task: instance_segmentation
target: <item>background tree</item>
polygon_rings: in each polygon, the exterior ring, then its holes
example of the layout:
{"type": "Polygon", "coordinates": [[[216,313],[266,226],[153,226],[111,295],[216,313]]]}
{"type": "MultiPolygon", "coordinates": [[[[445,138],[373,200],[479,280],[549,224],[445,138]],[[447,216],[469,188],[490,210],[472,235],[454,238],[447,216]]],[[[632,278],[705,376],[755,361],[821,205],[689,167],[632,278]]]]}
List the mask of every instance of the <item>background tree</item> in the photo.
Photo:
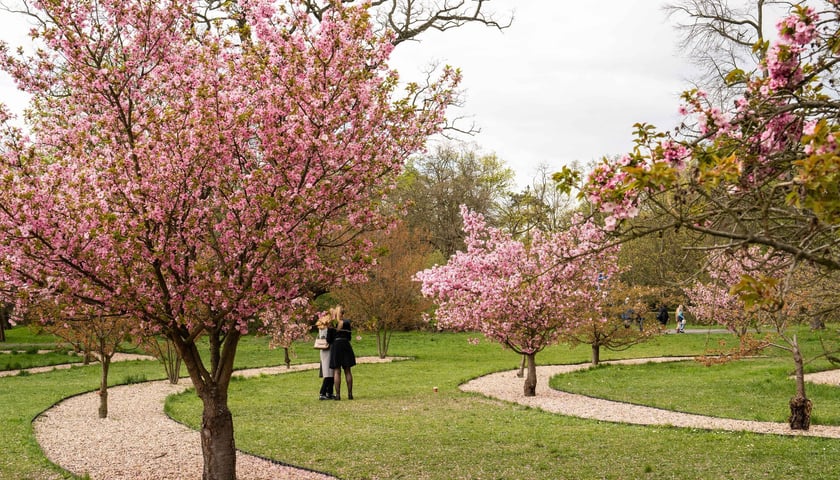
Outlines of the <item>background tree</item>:
{"type": "MultiPolygon", "coordinates": [[[[288,369],[291,365],[291,358],[294,353],[292,350],[294,341],[309,339],[309,331],[312,326],[309,322],[295,322],[288,318],[280,318],[283,316],[274,311],[266,311],[259,316],[270,332],[271,340],[269,344],[270,348],[282,348],[284,355],[284,363],[288,369]]],[[[295,316],[305,318],[307,310],[305,301],[301,301],[297,303],[298,308],[293,310],[295,316]]]]}
{"type": "Polygon", "coordinates": [[[386,69],[392,43],[371,33],[367,11],[334,4],[317,25],[299,8],[282,9],[260,0],[220,4],[222,14],[208,22],[188,2],[101,1],[94,4],[71,0],[29,6],[39,25],[33,32],[41,49],[31,57],[0,52],[3,67],[33,99],[26,132],[18,131],[3,112],[2,187],[0,198],[0,252],[17,284],[38,287],[60,301],[69,317],[91,305],[106,315],[124,315],[141,328],[166,336],[176,347],[204,406],[201,432],[205,479],[235,479],[235,444],[227,395],[239,340],[259,311],[289,312],[311,284],[326,284],[364,272],[370,247],[358,234],[391,223],[379,209],[407,157],[421,148],[427,136],[438,131],[459,73],[448,69],[438,83],[424,87],[410,85],[403,99],[396,94],[397,76],[386,69]],[[323,255],[323,251],[340,246],[346,256],[323,255]]]}
{"type": "Polygon", "coordinates": [[[476,331],[527,358],[528,370],[524,386],[525,396],[534,396],[536,387],[536,354],[557,342],[561,334],[582,324],[603,318],[601,312],[599,276],[613,277],[617,263],[608,261],[608,255],[616,254],[608,248],[586,257],[579,254],[596,249],[602,238],[592,225],[577,226],[556,234],[545,234],[535,229],[528,244],[513,239],[510,234],[488,226],[482,215],[462,209],[462,214],[467,236],[467,249],[452,256],[447,264],[419,272],[416,277],[423,285],[423,293],[439,303],[436,313],[438,328],[476,331]],[[585,310],[581,305],[591,305],[585,310]],[[584,310],[592,316],[583,315],[584,310]]]}
{"type": "MultiPolygon", "coordinates": [[[[396,44],[415,39],[419,35],[428,30],[444,31],[460,27],[469,23],[483,25],[501,30],[509,26],[512,19],[498,20],[490,9],[490,0],[437,0],[433,1],[411,0],[376,0],[364,2],[357,0],[343,0],[342,4],[355,4],[360,5],[369,4],[380,29],[393,32],[392,43],[396,44]]],[[[335,3],[327,0],[304,0],[303,3],[316,18],[321,19],[335,3]]]]}
{"type": "Polygon", "coordinates": [[[406,221],[410,227],[428,232],[431,244],[447,258],[464,247],[464,234],[461,222],[460,209],[461,205],[483,214],[492,225],[496,224],[501,205],[509,191],[514,178],[514,172],[495,156],[482,154],[468,145],[451,143],[438,144],[432,154],[414,157],[402,177],[399,191],[400,199],[407,204],[406,221]]]}
{"type": "Polygon", "coordinates": [[[172,341],[165,337],[159,337],[155,335],[150,335],[142,338],[141,347],[149,354],[155,357],[163,365],[168,381],[174,385],[179,384],[182,361],[172,341]]]}
{"type": "MultiPolygon", "coordinates": [[[[833,2],[809,2],[820,6],[821,12],[804,3],[794,4],[777,24],[778,40],[755,43],[760,61],[756,70],[735,69],[726,75],[734,87],[735,101],[725,112],[703,92],[696,89],[683,94],[685,122],[672,133],[660,132],[650,125],[638,124],[635,150],[618,161],[601,163],[590,177],[584,194],[606,214],[605,226],[624,236],[641,236],[673,228],[684,228],[715,238],[716,248],[738,250],[750,245],[759,245],[794,273],[802,263],[829,272],[840,270],[840,181],[838,106],[836,46],[840,35],[840,6],[833,2]],[[624,222],[638,216],[642,203],[654,203],[660,213],[655,223],[624,222]]],[[[779,289],[779,279],[769,275],[740,283],[740,294],[761,299],[768,295],[777,297],[764,305],[784,305],[788,287],[779,289]]],[[[796,401],[798,396],[791,400],[792,418],[806,418],[805,403],[796,401]]],[[[773,315],[788,315],[791,310],[773,307],[773,315]]]]}
{"type": "Polygon", "coordinates": [[[124,316],[110,315],[98,308],[92,307],[77,310],[76,316],[70,317],[66,315],[67,310],[61,304],[40,298],[36,298],[31,301],[20,303],[29,315],[43,319],[41,325],[44,331],[57,337],[70,345],[85,356],[85,364],[88,364],[89,357],[92,353],[101,365],[100,384],[98,393],[100,401],[98,411],[99,418],[108,418],[108,379],[112,359],[122,346],[135,340],[131,334],[136,328],[135,322],[124,316]]]}
{"type": "MultiPolygon", "coordinates": [[[[562,341],[569,343],[573,347],[580,345],[589,345],[591,349],[591,364],[599,365],[601,348],[613,351],[622,351],[650,339],[659,332],[656,322],[648,314],[650,310],[650,297],[659,297],[654,288],[649,287],[631,286],[617,279],[606,279],[601,285],[601,295],[594,304],[578,304],[580,311],[576,314],[585,320],[581,325],[562,334],[562,341]]],[[[611,260],[608,253],[606,260],[611,260]]]]}
{"type": "Polygon", "coordinates": [[[403,224],[390,233],[379,232],[372,235],[372,240],[378,247],[376,263],[367,273],[367,282],[349,284],[333,290],[332,295],[344,307],[350,317],[356,319],[355,323],[360,329],[375,332],[379,357],[384,359],[387,355],[393,331],[411,329],[420,326],[422,312],[426,311],[432,304],[422,296],[419,284],[413,280],[414,274],[427,267],[432,249],[424,235],[403,224]]]}
{"type": "Polygon", "coordinates": [[[516,238],[520,238],[535,228],[547,232],[556,232],[568,225],[571,212],[576,208],[574,200],[568,193],[561,190],[550,171],[548,166],[543,164],[538,166],[531,184],[519,193],[509,192],[500,209],[497,220],[498,226],[507,230],[516,238]]]}

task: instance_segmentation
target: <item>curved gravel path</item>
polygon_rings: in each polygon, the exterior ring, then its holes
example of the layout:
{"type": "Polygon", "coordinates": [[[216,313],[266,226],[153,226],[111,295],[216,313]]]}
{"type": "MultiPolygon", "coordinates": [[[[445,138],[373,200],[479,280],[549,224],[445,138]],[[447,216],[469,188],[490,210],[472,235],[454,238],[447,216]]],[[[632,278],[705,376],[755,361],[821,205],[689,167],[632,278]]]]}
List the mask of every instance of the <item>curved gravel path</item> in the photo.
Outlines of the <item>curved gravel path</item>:
{"type": "MultiPolygon", "coordinates": [[[[166,380],[109,388],[109,418],[103,419],[91,418],[99,405],[96,392],[69,398],[41,414],[33,423],[36,438],[45,454],[51,461],[78,475],[88,474],[92,480],[132,479],[147,480],[201,478],[202,459],[199,433],[171,420],[162,412],[166,397],[190,387],[189,379],[183,379],[180,385],[171,385],[166,380]]],[[[489,397],[542,409],[548,412],[612,422],[649,425],[665,425],[692,428],[745,431],[762,433],[840,438],[840,427],[813,425],[808,432],[792,431],[784,423],[758,422],[709,417],[599,399],[553,390],[548,386],[550,378],[555,375],[588,368],[590,364],[537,367],[537,397],[524,397],[522,391],[523,379],[516,376],[516,370],[495,373],[472,380],[460,386],[462,391],[479,393],[489,397]]],[[[257,457],[239,452],[237,458],[237,475],[239,480],[324,479],[335,478],[324,474],[282,465],[257,457]]],[[[247,376],[284,373],[317,368],[317,363],[292,366],[289,370],[285,366],[239,371],[234,375],[247,376]]],[[[808,381],[840,385],[840,370],[810,375],[808,381]]],[[[670,357],[626,360],[605,363],[639,364],[649,362],[679,361],[688,359],[670,357]]],[[[373,363],[393,360],[364,357],[359,359],[360,363],[373,363]]]]}
{"type": "MultiPolygon", "coordinates": [[[[768,434],[793,435],[840,438],[840,426],[811,425],[808,431],[791,430],[787,423],[761,422],[711,417],[601,399],[550,389],[548,380],[555,375],[590,368],[589,363],[576,365],[558,365],[537,367],[537,388],[535,397],[525,397],[523,393],[523,379],[516,376],[516,370],[491,374],[469,381],[460,387],[463,391],[480,393],[486,396],[565,415],[611,422],[645,425],[659,425],[716,430],[744,431],[768,434]]],[[[840,369],[806,376],[807,381],[840,386],[840,369]]],[[[601,363],[638,364],[652,362],[686,361],[691,358],[660,357],[660,358],[633,359],[601,363]]]]}
{"type": "MultiPolygon", "coordinates": [[[[35,436],[47,459],[80,477],[87,473],[92,480],[114,480],[121,479],[146,480],[201,479],[203,463],[200,437],[198,432],[172,420],[164,412],[164,401],[170,395],[179,393],[191,386],[190,380],[184,377],[177,386],[165,380],[109,388],[109,417],[103,420],[95,417],[100,402],[96,392],[71,397],[44,412],[33,421],[35,436]]],[[[237,451],[237,480],[312,479],[328,479],[335,477],[279,464],[237,451]]],[[[278,374],[319,368],[317,362],[287,367],[283,366],[236,371],[233,375],[247,377],[278,374]]],[[[363,357],[357,359],[359,363],[390,362],[394,358],[363,357]]]]}

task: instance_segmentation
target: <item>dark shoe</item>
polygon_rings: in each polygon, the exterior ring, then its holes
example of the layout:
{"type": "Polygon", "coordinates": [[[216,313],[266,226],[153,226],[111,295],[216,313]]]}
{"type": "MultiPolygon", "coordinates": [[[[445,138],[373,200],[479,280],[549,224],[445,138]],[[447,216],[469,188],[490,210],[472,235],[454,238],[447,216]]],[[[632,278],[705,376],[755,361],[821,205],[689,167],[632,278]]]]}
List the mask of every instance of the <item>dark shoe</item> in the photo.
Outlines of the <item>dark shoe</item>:
{"type": "Polygon", "coordinates": [[[332,399],[338,401],[340,400],[340,396],[339,395],[335,395],[332,399]]]}
{"type": "Polygon", "coordinates": [[[352,394],[348,394],[348,400],[353,400],[353,396],[352,394]]]}
{"type": "Polygon", "coordinates": [[[319,400],[328,400],[329,398],[328,396],[324,395],[319,395],[319,400]]]}

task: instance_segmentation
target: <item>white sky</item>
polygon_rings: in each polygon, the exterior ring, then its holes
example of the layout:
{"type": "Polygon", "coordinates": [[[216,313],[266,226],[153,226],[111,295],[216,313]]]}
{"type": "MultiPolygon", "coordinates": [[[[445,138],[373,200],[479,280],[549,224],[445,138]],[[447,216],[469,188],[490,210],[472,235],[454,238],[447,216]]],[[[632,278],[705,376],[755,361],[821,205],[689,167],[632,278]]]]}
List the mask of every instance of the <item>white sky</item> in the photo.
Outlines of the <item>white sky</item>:
{"type": "MultiPolygon", "coordinates": [[[[406,78],[417,79],[422,69],[432,62],[446,63],[462,69],[466,99],[465,107],[452,114],[468,116],[482,131],[472,139],[484,153],[494,152],[517,172],[518,183],[522,186],[529,184],[538,164],[547,164],[552,171],[573,160],[585,163],[603,156],[625,153],[632,147],[632,124],[644,121],[666,130],[676,123],[679,93],[687,87],[691,69],[687,60],[679,55],[677,34],[661,7],[665,2],[654,0],[602,0],[592,1],[536,0],[492,0],[491,5],[503,18],[514,10],[514,24],[504,32],[474,25],[441,33],[428,31],[419,42],[401,44],[394,52],[393,64],[406,78]]],[[[14,47],[26,41],[27,24],[22,18],[0,11],[0,37],[14,47]]],[[[0,100],[19,112],[24,101],[4,74],[0,79],[0,100]]]]}
{"type": "Polygon", "coordinates": [[[516,171],[519,185],[530,184],[537,164],[546,163],[553,171],[576,159],[584,164],[603,156],[628,152],[632,145],[632,125],[637,122],[651,123],[662,129],[669,129],[676,125],[680,93],[688,88],[691,66],[678,50],[678,35],[661,8],[666,2],[651,0],[605,0],[591,1],[535,0],[493,0],[492,5],[500,13],[515,9],[513,26],[503,31],[476,26],[427,35],[418,43],[399,45],[394,54],[395,65],[406,77],[434,60],[462,68],[466,98],[466,106],[457,113],[470,116],[482,131],[472,140],[485,152],[494,152],[516,171]]]}

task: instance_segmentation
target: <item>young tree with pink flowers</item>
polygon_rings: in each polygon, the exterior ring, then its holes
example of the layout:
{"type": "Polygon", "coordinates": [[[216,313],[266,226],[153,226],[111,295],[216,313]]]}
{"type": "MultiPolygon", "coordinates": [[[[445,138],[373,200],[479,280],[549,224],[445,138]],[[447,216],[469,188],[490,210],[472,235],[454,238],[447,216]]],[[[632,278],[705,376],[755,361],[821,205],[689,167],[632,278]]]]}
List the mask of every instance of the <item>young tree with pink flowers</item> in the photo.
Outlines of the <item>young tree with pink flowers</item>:
{"type": "Polygon", "coordinates": [[[0,163],[0,251],[17,286],[60,301],[70,316],[93,306],[107,315],[117,314],[136,319],[135,329],[164,335],[173,342],[204,405],[201,432],[205,479],[232,479],[236,477],[233,423],[227,398],[238,342],[261,311],[279,312],[273,321],[288,322],[313,285],[327,285],[360,275],[368,267],[369,247],[358,232],[389,226],[391,220],[380,207],[408,155],[421,149],[427,137],[440,129],[460,74],[445,68],[440,79],[426,86],[410,85],[403,97],[396,91],[397,75],[386,67],[392,47],[390,37],[373,35],[365,8],[334,4],[316,23],[297,0],[282,7],[264,0],[219,3],[210,18],[186,0],[156,2],[59,0],[29,4],[30,13],[40,21],[32,33],[40,49],[30,56],[13,54],[3,46],[0,64],[32,98],[26,130],[19,130],[4,111],[0,163]],[[209,354],[198,345],[209,343],[209,354]]]}
{"type": "MultiPolygon", "coordinates": [[[[782,258],[775,268],[796,272],[801,263],[829,272],[840,270],[840,132],[836,52],[840,34],[840,1],[795,2],[776,25],[778,37],[771,42],[753,18],[712,18],[697,12],[694,18],[698,25],[709,21],[709,31],[728,35],[724,41],[735,41],[748,35],[732,35],[729,28],[758,28],[753,47],[758,67],[734,67],[724,75],[729,91],[711,98],[698,88],[684,93],[682,111],[686,118],[679,127],[665,133],[650,125],[637,124],[635,150],[616,161],[605,160],[593,170],[582,194],[606,215],[606,226],[616,234],[637,237],[670,229],[687,229],[714,238],[713,247],[735,251],[756,245],[775,259],[782,258]],[[721,108],[719,98],[734,98],[731,108],[721,108]]],[[[779,289],[780,279],[769,274],[743,277],[737,289],[741,296],[782,306],[787,288],[779,289]]],[[[792,418],[804,418],[804,402],[798,393],[791,401],[792,418]]],[[[723,16],[733,12],[728,8],[714,10],[723,16]]],[[[760,11],[768,7],[767,2],[755,2],[760,11]]],[[[693,5],[720,4],[710,0],[693,5]]],[[[807,428],[806,421],[793,428],[807,428]]],[[[776,309],[774,314],[783,314],[786,309],[776,309]]]]}
{"type": "Polygon", "coordinates": [[[519,241],[498,229],[487,226],[483,217],[462,207],[462,215],[467,236],[466,251],[460,251],[451,257],[447,264],[419,272],[415,277],[421,282],[424,295],[431,297],[439,304],[436,314],[438,327],[443,329],[479,331],[488,338],[526,357],[528,370],[524,386],[525,396],[534,396],[536,388],[536,355],[547,347],[557,343],[561,334],[586,323],[605,321],[605,290],[617,270],[615,247],[601,250],[602,234],[593,224],[579,223],[562,233],[550,234],[535,230],[527,242],[519,241]]]}

